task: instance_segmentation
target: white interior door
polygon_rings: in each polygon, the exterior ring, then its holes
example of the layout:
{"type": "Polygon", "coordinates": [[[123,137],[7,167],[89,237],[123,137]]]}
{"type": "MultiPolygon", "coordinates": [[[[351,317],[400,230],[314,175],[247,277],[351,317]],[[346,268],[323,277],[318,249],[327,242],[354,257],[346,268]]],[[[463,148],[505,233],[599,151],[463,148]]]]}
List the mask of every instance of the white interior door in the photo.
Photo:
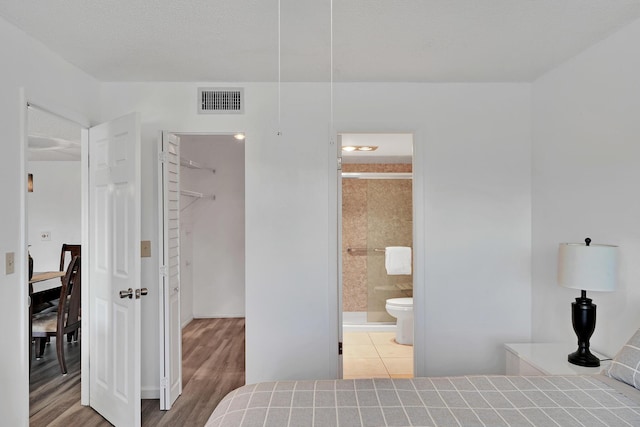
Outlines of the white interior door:
{"type": "Polygon", "coordinates": [[[160,226],[160,245],[159,252],[161,261],[160,270],[160,287],[161,291],[160,304],[160,341],[161,345],[160,354],[160,409],[169,410],[173,403],[182,392],[182,343],[180,315],[180,254],[179,201],[180,141],[178,136],[164,131],[159,150],[159,196],[161,217],[160,226]]]}
{"type": "Polygon", "coordinates": [[[117,426],[139,426],[141,421],[140,368],[141,358],[140,301],[136,295],[140,282],[140,214],[141,210],[140,177],[140,114],[133,113],[89,129],[89,269],[90,347],[90,405],[111,423],[117,426]],[[124,298],[121,294],[122,290],[127,294],[124,298]]]}

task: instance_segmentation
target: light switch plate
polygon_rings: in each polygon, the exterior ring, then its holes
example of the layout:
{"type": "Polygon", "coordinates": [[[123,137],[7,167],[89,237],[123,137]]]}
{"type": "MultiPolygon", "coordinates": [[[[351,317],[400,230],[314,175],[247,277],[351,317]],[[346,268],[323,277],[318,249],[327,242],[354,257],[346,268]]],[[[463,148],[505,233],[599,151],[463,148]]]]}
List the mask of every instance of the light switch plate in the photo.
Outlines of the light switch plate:
{"type": "Polygon", "coordinates": [[[144,240],[146,241],[141,241],[141,257],[151,257],[151,242],[148,240],[144,240]]]}
{"type": "Polygon", "coordinates": [[[6,263],[5,264],[5,269],[6,275],[13,274],[15,271],[15,256],[14,252],[7,252],[5,258],[6,263]]]}

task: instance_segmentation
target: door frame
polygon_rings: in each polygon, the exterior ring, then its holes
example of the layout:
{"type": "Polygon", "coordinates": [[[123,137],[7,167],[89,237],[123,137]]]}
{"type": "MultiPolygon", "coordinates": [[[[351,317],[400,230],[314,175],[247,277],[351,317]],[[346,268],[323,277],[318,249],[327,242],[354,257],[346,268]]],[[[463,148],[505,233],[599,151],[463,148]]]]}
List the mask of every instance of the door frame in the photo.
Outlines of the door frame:
{"type": "MultiPolygon", "coordinates": [[[[174,135],[180,138],[183,136],[232,136],[238,134],[244,134],[246,138],[241,142],[245,145],[249,137],[248,132],[239,130],[223,131],[179,131],[166,129],[162,129],[158,134],[158,141],[155,146],[159,147],[166,135],[174,135]]],[[[164,337],[167,331],[163,329],[164,323],[161,322],[159,329],[160,345],[159,349],[160,353],[160,370],[159,372],[160,378],[162,382],[164,365],[167,364],[164,351],[163,343],[164,337]]],[[[161,239],[162,235],[161,231],[164,227],[162,208],[162,200],[158,200],[158,206],[157,210],[158,220],[158,242],[155,246],[159,248],[162,243],[161,239]]],[[[156,165],[155,181],[156,188],[162,185],[162,174],[160,168],[160,162],[157,160],[156,165]]],[[[158,285],[160,289],[163,278],[159,271],[158,276],[158,285]]],[[[245,163],[245,181],[246,179],[246,145],[245,147],[244,161],[245,163]]],[[[162,266],[162,259],[158,257],[158,265],[162,266]]],[[[177,319],[180,321],[180,330],[184,329],[181,319],[177,319]]],[[[182,262],[182,251],[180,251],[180,262],[182,262]]],[[[181,228],[179,223],[178,223],[179,236],[181,228]]],[[[182,281],[179,288],[182,293],[182,281]]],[[[184,384],[180,387],[183,391],[184,384]]],[[[161,156],[160,151],[156,155],[161,156]]],[[[246,208],[244,214],[246,220],[246,208]]],[[[245,281],[245,293],[246,291],[246,279],[245,281]]],[[[181,365],[185,362],[181,359],[181,365]]],[[[245,235],[246,233],[246,222],[245,224],[245,235]]],[[[246,200],[246,191],[245,193],[245,202],[246,200]]],[[[181,382],[182,380],[182,371],[181,373],[181,382]]],[[[162,400],[162,394],[159,399],[162,400]]],[[[245,262],[245,270],[246,268],[246,260],[245,262]]],[[[158,304],[162,304],[161,300],[158,304]]],[[[162,316],[162,308],[160,312],[162,316]]],[[[181,240],[180,245],[183,245],[181,240]]],[[[180,144],[182,146],[182,140],[180,144]]]]}
{"type": "MultiPolygon", "coordinates": [[[[339,122],[334,124],[331,139],[328,145],[329,157],[329,219],[331,226],[336,225],[336,233],[329,236],[329,291],[335,290],[335,294],[330,295],[330,309],[337,313],[330,327],[336,343],[342,340],[342,300],[343,284],[340,276],[342,268],[341,232],[342,220],[339,215],[341,203],[338,187],[341,183],[336,157],[340,153],[338,143],[332,141],[340,141],[339,135],[351,133],[371,133],[382,134],[400,133],[413,135],[413,153],[412,164],[413,176],[412,185],[413,219],[413,258],[414,338],[414,376],[427,376],[426,346],[428,333],[426,327],[426,303],[425,264],[424,259],[426,239],[425,234],[424,175],[425,137],[417,124],[402,122],[339,122]]],[[[338,355],[336,366],[336,378],[342,378],[342,358],[338,355]]]]}
{"type": "MultiPolygon", "coordinates": [[[[22,157],[21,168],[21,175],[26,177],[28,161],[28,108],[35,108],[68,121],[76,123],[81,129],[81,158],[80,162],[81,172],[81,243],[84,248],[83,253],[89,254],[88,237],[88,132],[91,123],[86,116],[49,100],[40,98],[29,93],[26,89],[22,89],[20,104],[20,115],[21,119],[20,134],[20,141],[22,157]]],[[[81,405],[89,405],[89,384],[88,380],[89,360],[89,330],[88,326],[89,312],[87,308],[83,314],[81,321],[80,339],[81,343],[81,405]]],[[[26,271],[28,240],[28,205],[24,180],[21,180],[20,208],[22,221],[20,225],[20,249],[24,260],[22,268],[26,271]]],[[[28,280],[26,274],[21,274],[20,285],[21,301],[28,301],[28,280]]],[[[88,257],[82,256],[81,280],[88,284],[87,269],[88,257]]],[[[28,306],[21,304],[22,309],[21,316],[28,324],[28,306]]],[[[81,304],[88,308],[88,292],[83,292],[81,304]]],[[[31,345],[29,338],[22,337],[26,341],[19,345],[24,348],[31,345]]],[[[27,372],[26,378],[28,390],[30,377],[27,372]]]]}

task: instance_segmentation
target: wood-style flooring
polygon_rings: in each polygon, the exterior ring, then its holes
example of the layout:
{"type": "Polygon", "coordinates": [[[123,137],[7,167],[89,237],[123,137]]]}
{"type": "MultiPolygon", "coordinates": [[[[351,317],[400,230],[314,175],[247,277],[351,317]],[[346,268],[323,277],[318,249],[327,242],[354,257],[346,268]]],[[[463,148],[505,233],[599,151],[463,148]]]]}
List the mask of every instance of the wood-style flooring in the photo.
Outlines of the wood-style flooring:
{"type": "MultiPolygon", "coordinates": [[[[204,425],[218,402],[230,391],[245,383],[245,323],[243,317],[233,319],[195,319],[183,329],[183,393],[177,400],[170,411],[159,411],[159,400],[142,400],[142,426],[173,426],[198,427],[204,425]]],[[[91,408],[80,405],[80,343],[67,343],[65,349],[68,373],[64,378],[60,373],[55,351],[55,337],[52,341],[47,347],[43,359],[33,361],[30,386],[30,427],[48,426],[81,427],[110,426],[108,422],[91,408]]]]}

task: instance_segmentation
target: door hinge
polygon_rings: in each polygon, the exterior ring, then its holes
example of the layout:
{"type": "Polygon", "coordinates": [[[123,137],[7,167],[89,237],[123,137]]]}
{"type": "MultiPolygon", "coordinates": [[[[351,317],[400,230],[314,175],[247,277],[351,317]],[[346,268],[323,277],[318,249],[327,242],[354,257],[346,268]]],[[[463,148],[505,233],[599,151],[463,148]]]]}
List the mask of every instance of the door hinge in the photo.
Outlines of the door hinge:
{"type": "Polygon", "coordinates": [[[342,170],[342,157],[338,157],[337,160],[337,170],[342,170]]]}
{"type": "Polygon", "coordinates": [[[159,155],[159,161],[163,163],[165,163],[167,159],[167,157],[166,152],[160,152],[159,155]]]}
{"type": "Polygon", "coordinates": [[[167,268],[166,266],[163,266],[159,267],[159,272],[161,276],[167,276],[168,272],[167,268]]]}
{"type": "Polygon", "coordinates": [[[160,384],[161,388],[167,388],[168,382],[167,378],[165,377],[164,377],[160,379],[160,384]]]}
{"type": "Polygon", "coordinates": [[[343,354],[343,344],[344,343],[340,342],[338,344],[338,354],[341,355],[343,354]]]}

